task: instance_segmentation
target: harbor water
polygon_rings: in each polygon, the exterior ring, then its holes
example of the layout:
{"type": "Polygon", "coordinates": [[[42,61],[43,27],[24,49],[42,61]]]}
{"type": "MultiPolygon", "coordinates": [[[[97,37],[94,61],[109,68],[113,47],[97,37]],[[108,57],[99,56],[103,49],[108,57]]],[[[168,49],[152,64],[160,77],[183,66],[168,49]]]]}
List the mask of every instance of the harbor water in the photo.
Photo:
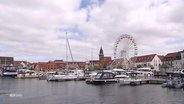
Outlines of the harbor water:
{"type": "Polygon", "coordinates": [[[118,84],[100,85],[96,85],[86,84],[85,81],[77,81],[55,82],[49,82],[45,80],[31,79],[0,79],[0,104],[184,104],[184,90],[182,89],[176,89],[162,88],[161,85],[149,85],[149,84],[137,86],[119,86],[118,84]]]}

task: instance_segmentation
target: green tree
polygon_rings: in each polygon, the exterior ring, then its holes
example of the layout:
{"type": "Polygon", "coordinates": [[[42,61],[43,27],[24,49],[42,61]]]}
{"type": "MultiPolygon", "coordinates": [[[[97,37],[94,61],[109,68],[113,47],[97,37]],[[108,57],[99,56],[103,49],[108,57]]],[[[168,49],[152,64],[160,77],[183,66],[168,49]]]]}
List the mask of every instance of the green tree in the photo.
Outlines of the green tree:
{"type": "Polygon", "coordinates": [[[162,68],[163,68],[165,72],[165,74],[167,69],[172,67],[172,65],[168,63],[161,63],[163,64],[159,67],[162,68]]]}
{"type": "Polygon", "coordinates": [[[120,64],[118,64],[117,67],[118,69],[122,69],[124,67],[120,64]]]}
{"type": "Polygon", "coordinates": [[[171,68],[172,67],[171,64],[167,63],[164,63],[159,67],[164,68],[171,68]]]}
{"type": "Polygon", "coordinates": [[[140,65],[137,65],[137,68],[142,68],[142,65],[138,64],[140,65]]]}
{"type": "Polygon", "coordinates": [[[29,70],[34,70],[34,68],[33,67],[29,67],[29,70]]]}

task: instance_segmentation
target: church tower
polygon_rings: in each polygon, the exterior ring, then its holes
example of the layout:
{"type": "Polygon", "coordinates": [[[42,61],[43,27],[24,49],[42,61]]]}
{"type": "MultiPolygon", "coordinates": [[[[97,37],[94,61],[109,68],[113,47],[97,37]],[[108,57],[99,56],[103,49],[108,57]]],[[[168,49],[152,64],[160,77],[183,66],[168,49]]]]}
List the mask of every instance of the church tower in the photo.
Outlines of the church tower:
{"type": "Polygon", "coordinates": [[[99,54],[99,59],[100,63],[103,63],[104,59],[104,55],[102,47],[101,48],[99,54]]]}

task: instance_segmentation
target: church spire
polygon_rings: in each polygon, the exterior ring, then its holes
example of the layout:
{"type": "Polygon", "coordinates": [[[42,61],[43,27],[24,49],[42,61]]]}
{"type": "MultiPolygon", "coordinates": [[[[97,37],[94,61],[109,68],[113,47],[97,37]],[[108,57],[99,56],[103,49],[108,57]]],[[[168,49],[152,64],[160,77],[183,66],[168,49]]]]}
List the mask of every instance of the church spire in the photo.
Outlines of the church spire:
{"type": "Polygon", "coordinates": [[[102,46],[99,53],[99,55],[103,55],[103,51],[102,46]]]}
{"type": "Polygon", "coordinates": [[[99,54],[99,60],[101,64],[104,60],[104,55],[102,47],[101,48],[99,54]]]}

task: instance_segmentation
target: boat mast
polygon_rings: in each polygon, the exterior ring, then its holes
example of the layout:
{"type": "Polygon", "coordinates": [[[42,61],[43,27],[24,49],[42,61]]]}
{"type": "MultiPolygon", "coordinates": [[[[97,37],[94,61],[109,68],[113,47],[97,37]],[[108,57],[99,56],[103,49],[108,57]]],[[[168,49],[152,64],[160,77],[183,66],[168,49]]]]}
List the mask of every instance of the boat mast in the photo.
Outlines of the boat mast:
{"type": "Polygon", "coordinates": [[[68,46],[67,41],[67,31],[66,33],[66,69],[68,69],[68,47],[67,44],[68,46]]]}
{"type": "Polygon", "coordinates": [[[74,61],[71,49],[67,35],[67,31],[66,33],[66,55],[67,67],[68,69],[68,48],[69,50],[72,61],[73,63],[74,61]]]}
{"type": "Polygon", "coordinates": [[[74,61],[71,49],[68,39],[67,35],[67,31],[66,33],[66,37],[67,45],[69,49],[72,60],[72,63],[74,61]]]}
{"type": "Polygon", "coordinates": [[[93,69],[93,48],[91,48],[91,58],[92,62],[91,63],[93,69]]]}

